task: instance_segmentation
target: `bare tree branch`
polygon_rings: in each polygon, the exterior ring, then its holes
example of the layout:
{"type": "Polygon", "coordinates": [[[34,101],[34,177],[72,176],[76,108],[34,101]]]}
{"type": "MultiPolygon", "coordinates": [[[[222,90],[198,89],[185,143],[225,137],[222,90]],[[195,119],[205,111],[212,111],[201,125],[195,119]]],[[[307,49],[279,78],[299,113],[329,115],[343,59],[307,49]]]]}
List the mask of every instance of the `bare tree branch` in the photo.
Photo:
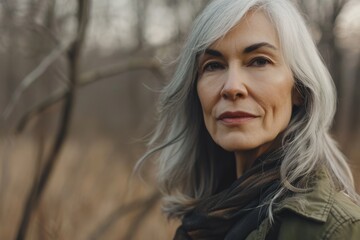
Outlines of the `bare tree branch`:
{"type": "Polygon", "coordinates": [[[9,104],[6,107],[1,116],[1,120],[2,120],[4,124],[13,111],[15,107],[22,95],[26,90],[28,88],[35,82],[36,82],[43,73],[47,70],[50,65],[54,62],[69,48],[70,44],[70,42],[66,42],[61,44],[56,48],[47,56],[43,59],[39,65],[29,74],[28,74],[16,89],[10,100],[9,104]]]}
{"type": "Polygon", "coordinates": [[[75,94],[74,87],[77,81],[79,69],[81,52],[83,45],[83,41],[88,21],[90,9],[90,0],[78,0],[78,34],[76,39],[69,50],[70,78],[71,85],[66,95],[61,117],[60,123],[54,144],[45,165],[40,174],[39,181],[35,181],[27,198],[18,231],[16,239],[21,240],[25,239],[28,226],[29,225],[32,213],[39,203],[43,192],[53,171],[57,159],[67,136],[73,103],[75,99],[75,94]]]}
{"type": "Polygon", "coordinates": [[[136,25],[136,35],[137,35],[136,39],[138,40],[137,44],[136,49],[140,49],[143,48],[144,44],[144,31],[146,19],[146,14],[144,14],[146,11],[148,3],[148,1],[138,0],[133,1],[133,2],[135,6],[137,18],[138,21],[136,25]]]}
{"type": "Polygon", "coordinates": [[[122,205],[119,207],[107,217],[99,227],[91,234],[90,235],[88,239],[93,240],[101,239],[99,238],[107,231],[122,217],[129,213],[137,210],[141,208],[145,209],[150,208],[160,199],[160,193],[156,191],[151,196],[147,198],[134,201],[126,205],[122,205]]]}
{"type": "Polygon", "coordinates": [[[48,109],[50,107],[61,100],[66,96],[67,92],[68,91],[61,89],[59,89],[56,91],[44,101],[32,108],[26,113],[24,115],[20,120],[19,123],[16,128],[16,133],[19,134],[25,129],[26,125],[32,118],[48,109]]]}
{"type": "MultiPolygon", "coordinates": [[[[159,62],[153,59],[139,58],[135,58],[125,62],[111,65],[107,66],[91,71],[85,73],[80,76],[78,83],[74,86],[76,90],[82,87],[100,80],[112,77],[120,74],[125,72],[137,70],[142,69],[148,69],[161,79],[165,78],[161,70],[159,62]]],[[[62,100],[68,92],[68,89],[59,89],[56,91],[43,102],[35,106],[25,113],[24,116],[20,119],[19,123],[16,128],[16,132],[17,134],[21,133],[24,129],[27,123],[35,116],[42,113],[50,107],[62,100]]]]}
{"type": "Polygon", "coordinates": [[[111,77],[125,72],[137,70],[142,69],[148,69],[158,76],[162,78],[164,77],[161,71],[161,67],[158,61],[157,61],[152,58],[140,58],[134,58],[122,63],[112,65],[108,66],[85,73],[81,76],[80,83],[80,87],[94,82],[98,80],[111,77]]]}

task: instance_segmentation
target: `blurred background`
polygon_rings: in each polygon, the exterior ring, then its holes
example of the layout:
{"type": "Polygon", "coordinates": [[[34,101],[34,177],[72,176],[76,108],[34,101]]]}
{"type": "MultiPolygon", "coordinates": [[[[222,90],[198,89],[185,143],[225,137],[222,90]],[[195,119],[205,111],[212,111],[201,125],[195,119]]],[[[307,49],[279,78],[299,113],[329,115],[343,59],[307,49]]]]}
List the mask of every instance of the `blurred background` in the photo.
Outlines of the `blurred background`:
{"type": "MultiPolygon", "coordinates": [[[[169,79],[174,68],[174,63],[195,17],[209,0],[0,0],[0,7],[0,232],[0,239],[34,239],[38,240],[57,239],[110,239],[171,239],[178,222],[169,221],[161,214],[159,194],[154,183],[153,166],[148,163],[142,171],[142,179],[132,173],[133,165],[145,150],[146,137],[152,130],[156,122],[156,102],[159,91],[169,79]]],[[[294,0],[302,11],[322,55],[331,72],[338,90],[338,109],[332,132],[347,157],[354,172],[358,190],[360,191],[360,91],[360,0],[294,0]]]]}

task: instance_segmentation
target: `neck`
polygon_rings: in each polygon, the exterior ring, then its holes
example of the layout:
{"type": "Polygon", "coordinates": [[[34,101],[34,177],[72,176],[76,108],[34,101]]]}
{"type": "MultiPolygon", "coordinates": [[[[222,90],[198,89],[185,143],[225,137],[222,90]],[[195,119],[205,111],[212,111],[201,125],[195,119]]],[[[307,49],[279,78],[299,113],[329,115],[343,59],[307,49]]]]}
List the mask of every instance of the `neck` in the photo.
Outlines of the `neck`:
{"type": "Polygon", "coordinates": [[[274,144],[266,144],[262,146],[255,149],[250,150],[246,151],[239,151],[235,152],[236,165],[237,173],[237,177],[239,177],[245,173],[253,164],[257,158],[258,158],[265,153],[271,151],[271,149],[274,149],[274,144]]]}
{"type": "Polygon", "coordinates": [[[235,152],[236,163],[237,177],[239,177],[248,169],[252,166],[256,158],[257,159],[260,155],[260,154],[256,152],[251,151],[249,152],[235,152]]]}

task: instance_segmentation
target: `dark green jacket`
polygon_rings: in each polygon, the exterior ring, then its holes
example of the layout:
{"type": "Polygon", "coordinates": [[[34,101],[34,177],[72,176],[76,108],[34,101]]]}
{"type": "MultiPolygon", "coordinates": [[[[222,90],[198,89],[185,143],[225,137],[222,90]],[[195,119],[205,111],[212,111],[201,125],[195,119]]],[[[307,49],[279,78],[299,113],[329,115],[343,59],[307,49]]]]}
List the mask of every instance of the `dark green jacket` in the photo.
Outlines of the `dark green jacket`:
{"type": "MultiPolygon", "coordinates": [[[[355,204],[342,192],[336,192],[334,188],[330,183],[325,171],[321,171],[317,176],[316,180],[316,184],[312,191],[301,195],[306,199],[302,207],[298,200],[292,199],[286,200],[279,208],[274,211],[275,216],[279,218],[279,225],[278,240],[310,240],[315,239],[320,240],[327,239],[336,240],[334,239],[345,240],[360,240],[360,207],[355,204]]],[[[268,232],[269,226],[268,220],[265,220],[260,226],[247,237],[247,240],[260,240],[265,239],[268,232]]]]}

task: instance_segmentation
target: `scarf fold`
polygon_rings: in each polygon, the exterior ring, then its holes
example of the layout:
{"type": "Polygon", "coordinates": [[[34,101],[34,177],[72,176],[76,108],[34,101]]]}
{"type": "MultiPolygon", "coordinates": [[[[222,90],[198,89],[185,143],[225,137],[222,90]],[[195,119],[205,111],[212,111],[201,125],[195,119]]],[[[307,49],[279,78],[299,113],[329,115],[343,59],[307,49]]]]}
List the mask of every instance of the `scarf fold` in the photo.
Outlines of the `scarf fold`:
{"type": "Polygon", "coordinates": [[[269,206],[269,201],[275,192],[280,186],[280,166],[282,158],[282,153],[273,151],[260,157],[254,162],[253,166],[240,177],[228,188],[214,195],[200,201],[194,209],[183,217],[181,226],[177,229],[174,240],[236,240],[244,239],[254,230],[255,230],[266,217],[269,206]]]}

